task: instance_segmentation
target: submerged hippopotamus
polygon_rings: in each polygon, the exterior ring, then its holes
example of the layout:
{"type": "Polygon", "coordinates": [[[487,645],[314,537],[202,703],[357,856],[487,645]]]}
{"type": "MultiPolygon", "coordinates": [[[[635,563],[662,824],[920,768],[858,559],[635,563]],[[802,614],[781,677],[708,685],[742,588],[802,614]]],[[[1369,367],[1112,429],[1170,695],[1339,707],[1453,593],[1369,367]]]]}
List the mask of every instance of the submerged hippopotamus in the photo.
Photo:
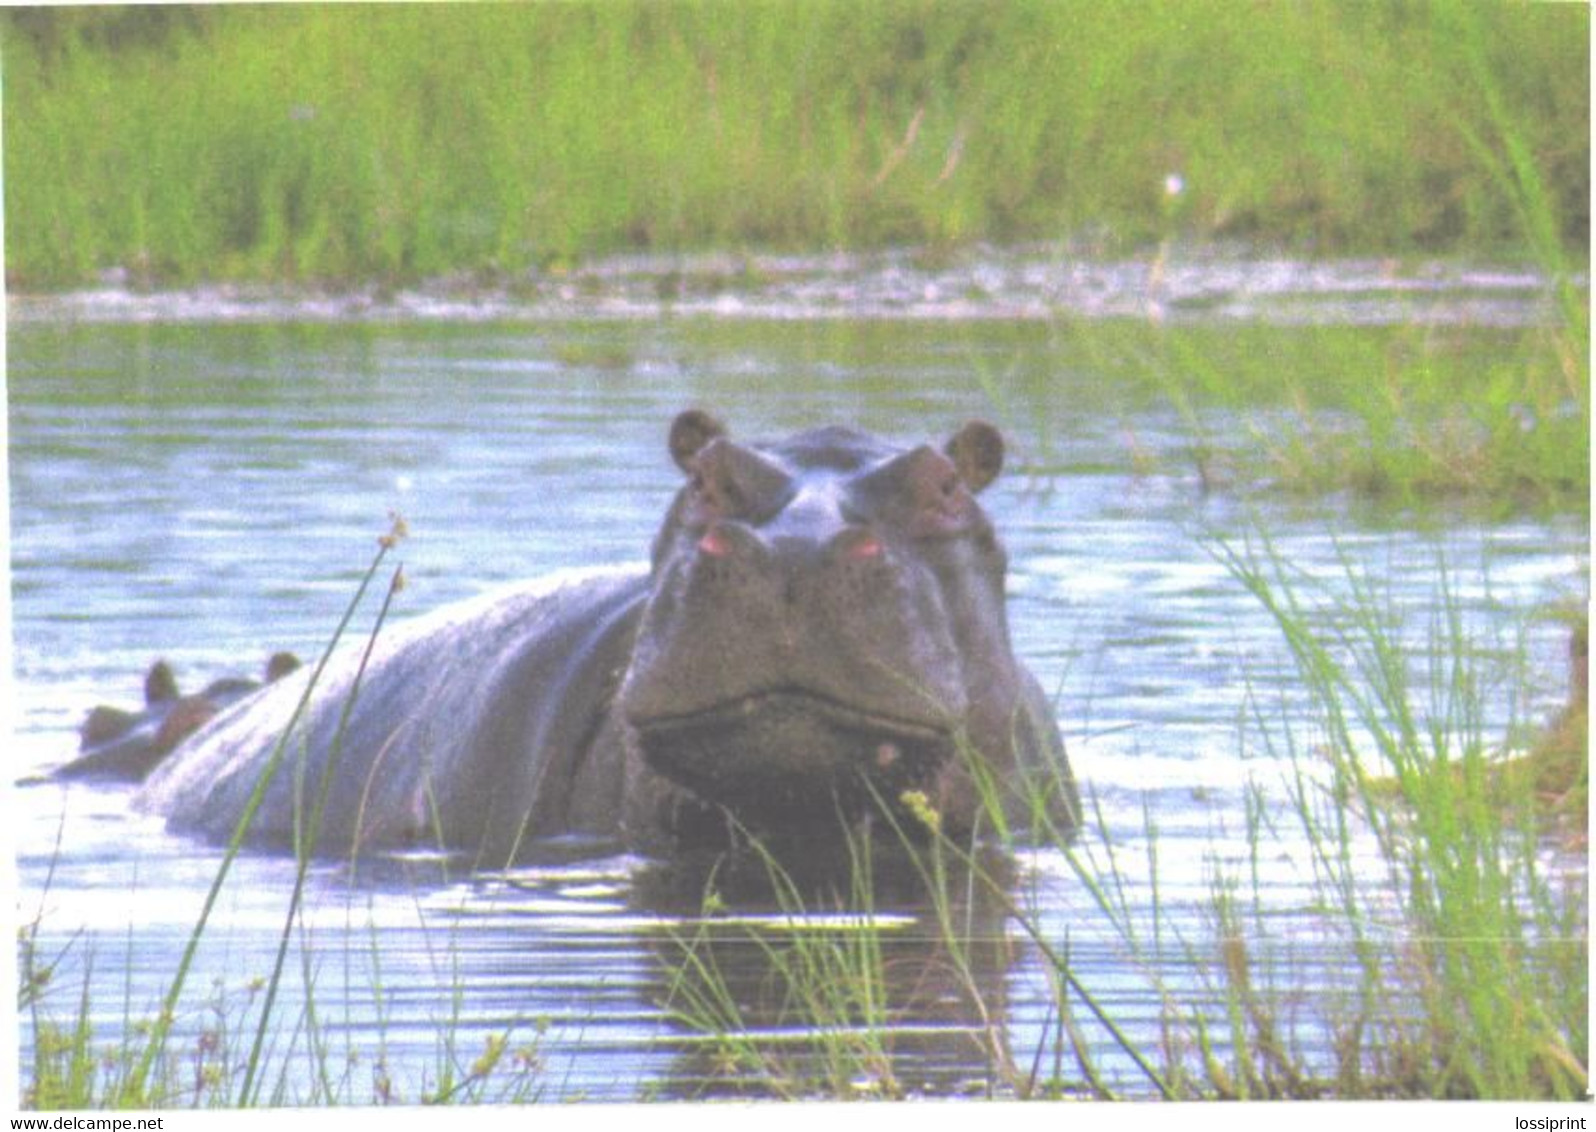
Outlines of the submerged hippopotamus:
{"type": "MultiPolygon", "coordinates": [[[[80,755],[54,772],[56,778],[96,778],[140,780],[187,737],[218,713],[262,686],[260,682],[245,678],[224,678],[211,682],[201,693],[181,696],[174,672],[165,660],[156,660],[147,672],[144,683],[145,709],[136,712],[102,705],[93,708],[80,729],[80,755]]],[[[299,668],[300,661],[291,653],[279,652],[268,659],[265,682],[270,683],[299,668]]]]}
{"type": "Polygon", "coordinates": [[[327,854],[412,844],[463,850],[484,866],[505,864],[542,837],[582,833],[621,838],[644,851],[724,843],[733,829],[814,839],[881,814],[967,832],[984,823],[984,799],[1007,794],[1010,814],[1047,812],[1066,830],[1075,824],[1079,801],[1045,694],[1012,654],[1005,609],[1005,553],[975,496],[1000,474],[1004,444],[996,428],[969,423],[943,446],[903,448],[851,429],[832,426],[773,441],[735,442],[709,414],[689,409],[669,429],[669,453],[687,477],[653,542],[651,566],[572,574],[464,602],[381,634],[363,675],[357,647],[323,674],[302,714],[308,669],[208,724],[155,771],[140,794],[141,806],[168,815],[173,828],[228,838],[292,719],[299,719],[249,832],[254,842],[288,846],[324,788],[314,849],[327,854]]]}

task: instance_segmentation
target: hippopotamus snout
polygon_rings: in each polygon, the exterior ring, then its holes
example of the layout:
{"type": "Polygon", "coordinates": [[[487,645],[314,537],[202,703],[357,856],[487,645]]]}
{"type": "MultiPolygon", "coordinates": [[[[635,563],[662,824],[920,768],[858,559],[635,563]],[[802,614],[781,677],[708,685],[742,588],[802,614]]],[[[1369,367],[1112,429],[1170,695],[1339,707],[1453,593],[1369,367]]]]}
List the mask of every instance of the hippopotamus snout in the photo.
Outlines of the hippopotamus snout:
{"type": "Polygon", "coordinates": [[[789,586],[796,587],[807,573],[845,569],[856,562],[883,566],[884,547],[865,525],[849,522],[833,500],[800,498],[786,511],[762,534],[746,523],[735,520],[717,520],[711,523],[695,547],[705,559],[757,574],[781,574],[789,586]]]}
{"type": "Polygon", "coordinates": [[[736,519],[719,519],[709,524],[693,549],[688,605],[695,609],[713,609],[731,623],[753,618],[767,624],[785,657],[781,665],[804,667],[811,660],[823,671],[831,671],[839,648],[870,642],[869,623],[901,600],[896,557],[867,523],[850,517],[832,491],[804,490],[762,530],[736,519]]]}
{"type": "Polygon", "coordinates": [[[718,519],[708,524],[689,552],[674,562],[670,600],[657,601],[650,613],[652,646],[671,656],[670,664],[636,664],[625,694],[630,721],[639,725],[715,712],[725,705],[777,692],[814,697],[857,715],[919,731],[947,731],[963,711],[965,699],[954,642],[928,588],[913,584],[921,565],[903,559],[869,525],[849,520],[835,499],[801,494],[762,529],[742,520],[718,519]]]}

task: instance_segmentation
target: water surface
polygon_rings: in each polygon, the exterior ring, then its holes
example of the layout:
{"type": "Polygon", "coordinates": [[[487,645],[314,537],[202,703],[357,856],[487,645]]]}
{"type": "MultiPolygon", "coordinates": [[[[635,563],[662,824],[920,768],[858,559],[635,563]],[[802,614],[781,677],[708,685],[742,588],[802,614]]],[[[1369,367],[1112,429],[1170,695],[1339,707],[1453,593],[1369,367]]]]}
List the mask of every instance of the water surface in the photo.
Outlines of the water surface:
{"type": "MultiPolygon", "coordinates": [[[[1581,592],[1587,534],[1582,520],[1395,515],[1337,499],[1308,504],[1208,495],[1180,458],[1186,433],[1170,413],[1057,360],[1051,324],[1011,320],[649,318],[620,321],[24,321],[11,329],[9,357],[17,728],[13,750],[22,918],[39,918],[39,951],[65,954],[46,999],[47,1016],[69,1018],[87,981],[96,1040],[113,1047],[127,1027],[154,1014],[221,856],[130,810],[125,788],[37,780],[75,752],[77,724],[96,702],[134,703],[149,661],[164,655],[188,686],[259,668],[272,651],[319,652],[397,510],[413,532],[399,550],[408,579],[396,619],[549,570],[640,561],[677,480],[663,437],[679,408],[708,406],[745,436],[844,422],[909,440],[943,438],[970,416],[999,416],[1009,428],[1011,468],[985,497],[1012,554],[1011,615],[1017,651],[1054,693],[1076,773],[1103,812],[1094,842],[1143,862],[1148,821],[1158,826],[1160,898],[1171,938],[1204,939],[1217,870],[1255,866],[1277,932],[1309,997],[1343,964],[1310,906],[1302,862],[1283,847],[1258,865],[1245,835],[1249,783],[1283,807],[1285,771],[1248,735],[1247,714],[1259,702],[1286,718],[1303,707],[1287,654],[1267,615],[1210,553],[1219,540],[1243,546],[1266,530],[1281,561],[1329,584],[1363,570],[1421,638],[1440,600],[1440,572],[1468,624],[1534,672],[1531,703],[1492,702],[1501,726],[1512,712],[1549,716],[1564,692],[1561,629],[1528,613],[1581,592]],[[1023,388],[1018,421],[993,400],[1023,388]]],[[[470,875],[446,862],[410,857],[313,868],[304,922],[296,926],[264,1098],[418,1101],[508,1031],[536,1096],[611,1099],[699,1096],[748,1086],[696,1029],[667,1009],[684,942],[701,932],[704,877],[613,851],[552,850],[548,861],[506,874],[470,875]],[[294,1024],[309,1002],[321,1028],[319,1049],[294,1024]]],[[[987,945],[972,965],[992,1020],[966,1003],[922,904],[884,891],[877,920],[907,1004],[885,1029],[892,1076],[931,1096],[1007,1091],[995,1053],[1051,1074],[1058,1027],[1042,955],[997,908],[968,909],[987,945]]],[[[293,864],[252,855],[238,861],[201,947],[173,1044],[184,1056],[220,1045],[233,1082],[282,929],[293,864]]],[[[1013,889],[1129,1033],[1155,1046],[1162,1003],[1058,851],[1038,847],[1013,860],[1013,889]]],[[[721,947],[729,977],[746,992],[744,1021],[784,1058],[807,1034],[768,997],[768,954],[745,942],[721,947]]],[[[783,917],[765,900],[735,895],[714,920],[722,934],[847,930],[847,918],[783,917]]],[[[1134,1096],[1151,1088],[1104,1031],[1084,1028],[1107,1079],[1134,1096]]],[[[1166,979],[1192,1005],[1213,997],[1194,966],[1174,964],[1166,979]]]]}

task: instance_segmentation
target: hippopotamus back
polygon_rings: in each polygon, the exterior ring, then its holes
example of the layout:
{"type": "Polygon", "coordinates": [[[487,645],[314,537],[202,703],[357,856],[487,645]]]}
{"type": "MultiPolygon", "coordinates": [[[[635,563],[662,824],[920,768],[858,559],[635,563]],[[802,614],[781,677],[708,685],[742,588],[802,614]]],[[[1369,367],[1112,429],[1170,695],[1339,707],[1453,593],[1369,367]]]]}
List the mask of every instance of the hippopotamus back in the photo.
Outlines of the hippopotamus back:
{"type": "Polygon", "coordinates": [[[248,703],[213,720],[146,780],[138,805],[169,816],[172,827],[223,840],[230,836],[282,735],[290,733],[281,767],[269,784],[249,832],[251,842],[292,846],[301,799],[313,799],[325,773],[329,786],[316,845],[321,852],[343,853],[373,845],[438,844],[467,849],[502,865],[525,838],[578,830],[613,835],[619,826],[624,751],[606,725],[609,703],[626,663],[646,589],[647,571],[638,567],[558,575],[450,606],[380,633],[357,693],[354,687],[364,647],[342,649],[317,681],[305,716],[288,732],[316,667],[309,664],[248,703]]]}

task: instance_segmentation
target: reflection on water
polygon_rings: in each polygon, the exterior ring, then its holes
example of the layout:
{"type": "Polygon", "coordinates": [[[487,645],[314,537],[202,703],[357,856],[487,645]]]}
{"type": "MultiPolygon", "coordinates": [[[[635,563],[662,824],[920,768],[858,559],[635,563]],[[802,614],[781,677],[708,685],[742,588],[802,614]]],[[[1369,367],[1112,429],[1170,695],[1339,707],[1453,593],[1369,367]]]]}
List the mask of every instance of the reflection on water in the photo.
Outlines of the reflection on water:
{"type": "MultiPolygon", "coordinates": [[[[399,618],[545,570],[640,560],[675,481],[663,431],[684,404],[711,406],[739,432],[771,434],[838,420],[908,438],[944,436],[1007,386],[1051,391],[1011,433],[1017,467],[985,497],[1009,545],[1015,647],[1057,696],[1074,766],[1103,815],[1096,850],[1116,852],[1138,923],[1152,907],[1147,827],[1157,826],[1158,930],[1169,965],[1154,981],[1062,854],[1042,846],[1019,854],[1000,890],[938,906],[907,886],[874,893],[874,936],[854,927],[867,906],[845,885],[783,897],[738,888],[727,875],[576,846],[515,873],[467,876],[447,861],[407,858],[314,867],[276,1010],[285,1023],[262,1087],[264,1099],[416,1100],[465,1079],[503,1041],[481,1099],[674,1097],[740,1093],[754,1065],[780,1081],[945,1095],[1081,1084],[1074,1044],[1082,1041],[1104,1083],[1135,1096],[1157,1090],[1091,1009],[1100,1008],[1141,1048],[1158,1048],[1169,1004],[1223,1007],[1186,944],[1213,936],[1211,895],[1220,872],[1246,869],[1269,904],[1270,942],[1307,990],[1334,982],[1346,959],[1309,907],[1308,863],[1285,846],[1258,860],[1248,839],[1248,797],[1284,807],[1283,771],[1245,738],[1248,705],[1288,714],[1301,704],[1277,630],[1204,547],[1266,528],[1280,557],[1308,578],[1337,579],[1349,562],[1367,571],[1422,635],[1442,562],[1465,619],[1513,653],[1525,610],[1576,591],[1587,533],[1577,520],[1453,521],[1437,532],[1389,516],[1204,498],[1191,479],[1134,475],[1127,444],[1176,450],[1185,442],[1174,420],[1052,360],[1047,327],[1000,323],[623,324],[21,326],[9,341],[18,725],[12,772],[24,780],[67,759],[81,718],[95,702],[134,702],[148,661],[164,654],[189,686],[257,668],[273,650],[319,651],[395,508],[412,526],[399,618]],[[1069,1019],[1058,1015],[1055,968],[1012,913],[1017,908],[1080,982],[1069,1019]],[[706,1039],[693,1022],[735,1022],[753,1036],[744,1046],[706,1039]],[[1044,439],[1052,458],[1046,480],[1026,474],[1044,439]],[[975,943],[950,953],[947,916],[975,943]],[[815,999],[829,985],[854,997],[815,999]]],[[[23,918],[39,913],[38,953],[62,957],[46,1002],[69,1017],[87,980],[96,1041],[154,1014],[221,859],[217,850],[169,836],[113,786],[27,782],[16,791],[23,918]]],[[[204,1046],[235,1089],[294,885],[291,862],[248,855],[235,863],[199,952],[172,1046],[187,1056],[204,1046]]],[[[1556,673],[1563,642],[1554,624],[1530,622],[1523,637],[1532,671],[1556,673]]],[[[1549,715],[1563,687],[1549,677],[1530,710],[1549,715]]],[[[1304,1005],[1301,1041],[1325,1042],[1304,1005]]]]}

